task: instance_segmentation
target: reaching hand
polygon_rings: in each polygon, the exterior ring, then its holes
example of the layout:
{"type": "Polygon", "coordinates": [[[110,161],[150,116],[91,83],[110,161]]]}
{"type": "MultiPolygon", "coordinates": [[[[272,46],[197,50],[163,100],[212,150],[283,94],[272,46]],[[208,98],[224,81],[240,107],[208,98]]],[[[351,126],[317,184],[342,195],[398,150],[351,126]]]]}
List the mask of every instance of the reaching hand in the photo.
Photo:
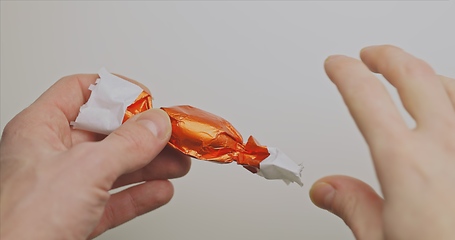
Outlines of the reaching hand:
{"type": "Polygon", "coordinates": [[[439,239],[455,239],[455,80],[440,76],[426,63],[393,46],[375,46],[366,48],[361,51],[361,61],[343,56],[331,56],[326,60],[325,68],[328,75],[338,88],[356,123],[368,144],[384,198],[380,198],[369,186],[358,180],[343,176],[330,176],[317,181],[310,192],[312,199],[317,206],[328,210],[342,218],[351,229],[357,239],[365,240],[386,239],[439,239]],[[406,124],[383,85],[371,72],[380,73],[397,89],[405,108],[416,122],[416,128],[410,129],[406,124]]]}

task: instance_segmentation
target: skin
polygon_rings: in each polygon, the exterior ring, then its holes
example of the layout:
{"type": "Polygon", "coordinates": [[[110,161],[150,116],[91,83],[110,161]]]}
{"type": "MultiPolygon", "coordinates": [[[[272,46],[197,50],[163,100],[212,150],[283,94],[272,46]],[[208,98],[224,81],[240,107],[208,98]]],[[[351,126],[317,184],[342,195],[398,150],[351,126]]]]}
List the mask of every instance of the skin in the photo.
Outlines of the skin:
{"type": "MultiPolygon", "coordinates": [[[[168,116],[159,109],[150,110],[132,118],[109,136],[105,136],[72,129],[68,123],[75,118],[81,106],[89,97],[88,86],[96,81],[97,75],[73,75],[60,80],[29,107],[19,114],[5,127],[0,144],[0,239],[91,239],[109,229],[166,204],[172,198],[173,188],[167,179],[184,176],[191,166],[188,158],[166,147],[171,128],[168,116]],[[109,190],[139,182],[139,184],[111,195],[109,190]]],[[[315,205],[332,212],[344,220],[351,229],[357,239],[374,240],[378,239],[455,239],[455,173],[455,110],[455,80],[437,75],[428,64],[393,46],[374,46],[361,50],[361,61],[344,56],[330,56],[325,63],[326,73],[338,88],[355,121],[368,144],[384,198],[380,197],[372,188],[359,180],[346,176],[330,176],[319,180],[312,187],[310,195],[315,205]],[[385,88],[372,72],[382,74],[397,90],[406,109],[417,123],[411,130],[405,123],[385,88]]]]}
{"type": "Polygon", "coordinates": [[[80,74],[62,78],[57,82],[37,100],[8,123],[4,130],[0,144],[0,191],[0,239],[85,239],[97,236],[107,230],[157,208],[169,202],[173,194],[173,185],[167,180],[185,175],[190,167],[190,159],[166,146],[170,136],[171,128],[169,116],[160,109],[152,109],[132,118],[107,137],[102,135],[72,129],[69,124],[77,116],[80,106],[86,102],[90,94],[88,87],[98,78],[96,74],[80,74]],[[110,190],[138,182],[138,184],[111,195],[110,190]]]}
{"type": "Polygon", "coordinates": [[[439,75],[425,62],[396,47],[387,45],[368,47],[362,50],[360,56],[361,60],[339,55],[329,57],[325,63],[325,69],[329,77],[339,90],[350,112],[369,147],[384,199],[380,197],[372,188],[359,180],[346,176],[331,176],[320,179],[313,186],[309,194],[316,206],[330,211],[340,217],[351,229],[356,239],[367,240],[394,239],[455,239],[455,110],[455,80],[439,75]],[[397,89],[404,107],[416,122],[416,126],[412,128],[408,127],[385,88],[372,73],[380,73],[397,89]]]}

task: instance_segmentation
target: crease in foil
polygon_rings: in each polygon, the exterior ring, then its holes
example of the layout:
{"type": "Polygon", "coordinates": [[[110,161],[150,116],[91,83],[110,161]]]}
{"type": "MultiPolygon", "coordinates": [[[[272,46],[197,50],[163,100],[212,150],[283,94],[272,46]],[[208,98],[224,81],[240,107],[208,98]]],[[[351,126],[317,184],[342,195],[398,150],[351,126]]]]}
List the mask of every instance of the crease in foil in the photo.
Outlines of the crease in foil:
{"type": "MultiPolygon", "coordinates": [[[[236,162],[252,172],[267,179],[281,179],[287,184],[294,182],[302,186],[301,176],[302,166],[297,164],[277,148],[263,146],[251,135],[244,144],[242,135],[226,120],[216,115],[188,105],[170,107],[161,107],[170,116],[172,127],[172,134],[169,142],[170,146],[187,155],[197,159],[220,163],[227,163],[236,162]]],[[[80,112],[75,121],[70,123],[74,128],[104,134],[109,134],[134,115],[152,108],[152,99],[151,95],[135,84],[109,73],[106,69],[102,68],[99,72],[99,79],[88,88],[92,91],[88,101],[80,108],[80,112]]]]}
{"type": "Polygon", "coordinates": [[[226,120],[218,116],[197,108],[187,105],[170,107],[161,107],[170,116],[172,127],[172,134],[169,142],[171,146],[184,153],[198,159],[226,163],[235,161],[241,165],[249,166],[253,168],[259,168],[259,162],[266,158],[269,154],[267,148],[261,145],[251,136],[246,144],[243,143],[243,139],[240,133],[226,120]]]}

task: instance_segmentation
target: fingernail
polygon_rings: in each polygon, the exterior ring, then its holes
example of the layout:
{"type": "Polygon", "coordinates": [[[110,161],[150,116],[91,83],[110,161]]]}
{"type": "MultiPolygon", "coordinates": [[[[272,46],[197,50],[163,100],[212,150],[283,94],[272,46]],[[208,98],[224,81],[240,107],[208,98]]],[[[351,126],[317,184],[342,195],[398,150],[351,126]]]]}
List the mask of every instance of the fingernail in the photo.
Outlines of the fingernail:
{"type": "Polygon", "coordinates": [[[169,116],[163,110],[157,109],[151,109],[141,114],[136,122],[144,126],[149,129],[152,134],[159,139],[163,139],[167,137],[170,133],[171,130],[169,116]]]}
{"type": "Polygon", "coordinates": [[[372,46],[368,46],[361,49],[361,52],[370,50],[371,49],[378,47],[375,45],[370,45],[372,46]]]}
{"type": "Polygon", "coordinates": [[[373,46],[368,46],[361,49],[360,54],[362,57],[364,53],[370,51],[370,50],[378,47],[377,45],[371,45],[373,46]]]}
{"type": "Polygon", "coordinates": [[[327,57],[325,61],[325,65],[326,64],[335,60],[346,57],[342,55],[332,55],[328,57],[327,57]]]}
{"type": "Polygon", "coordinates": [[[310,191],[310,195],[311,199],[315,205],[326,210],[332,211],[331,210],[332,202],[336,192],[332,185],[329,184],[324,182],[321,182],[314,184],[310,191]]]}

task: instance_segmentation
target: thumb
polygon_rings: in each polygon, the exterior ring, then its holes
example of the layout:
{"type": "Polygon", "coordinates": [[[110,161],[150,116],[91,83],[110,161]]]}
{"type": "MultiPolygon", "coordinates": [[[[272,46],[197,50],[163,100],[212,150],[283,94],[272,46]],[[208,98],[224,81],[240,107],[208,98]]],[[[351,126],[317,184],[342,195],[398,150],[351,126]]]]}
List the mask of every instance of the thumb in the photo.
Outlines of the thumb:
{"type": "Polygon", "coordinates": [[[115,175],[119,176],[139,169],[147,164],[159,154],[166,145],[169,140],[171,133],[171,126],[169,116],[163,110],[157,109],[151,109],[131,118],[100,142],[97,150],[102,152],[97,155],[102,156],[102,160],[107,162],[107,167],[114,171],[115,175]]]}
{"type": "Polygon", "coordinates": [[[310,196],[314,204],[319,207],[327,210],[333,213],[342,219],[350,228],[356,238],[360,240],[383,240],[382,223],[382,212],[383,200],[370,186],[357,179],[346,176],[330,176],[318,180],[312,187],[310,191],[310,196]]]}

